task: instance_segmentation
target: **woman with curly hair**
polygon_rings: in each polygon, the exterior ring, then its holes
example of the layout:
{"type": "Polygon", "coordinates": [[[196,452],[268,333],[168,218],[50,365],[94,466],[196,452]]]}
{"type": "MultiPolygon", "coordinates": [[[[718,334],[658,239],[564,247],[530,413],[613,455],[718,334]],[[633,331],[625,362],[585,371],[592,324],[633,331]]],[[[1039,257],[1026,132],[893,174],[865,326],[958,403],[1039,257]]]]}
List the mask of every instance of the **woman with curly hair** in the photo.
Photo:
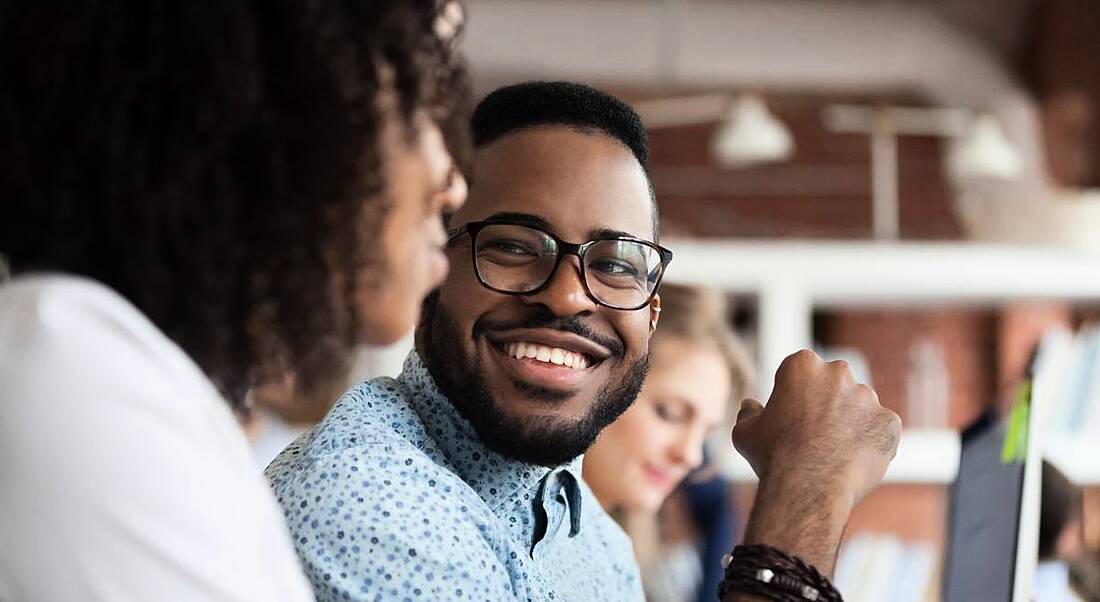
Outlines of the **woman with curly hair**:
{"type": "Polygon", "coordinates": [[[393,342],[413,326],[423,297],[446,274],[442,218],[465,200],[465,185],[452,158],[462,149],[468,84],[455,44],[463,16],[461,5],[443,0],[83,1],[0,4],[0,272],[13,274],[0,288],[0,600],[311,600],[274,499],[256,470],[233,412],[272,366],[290,369],[301,392],[316,390],[341,377],[355,344],[393,342]]]}

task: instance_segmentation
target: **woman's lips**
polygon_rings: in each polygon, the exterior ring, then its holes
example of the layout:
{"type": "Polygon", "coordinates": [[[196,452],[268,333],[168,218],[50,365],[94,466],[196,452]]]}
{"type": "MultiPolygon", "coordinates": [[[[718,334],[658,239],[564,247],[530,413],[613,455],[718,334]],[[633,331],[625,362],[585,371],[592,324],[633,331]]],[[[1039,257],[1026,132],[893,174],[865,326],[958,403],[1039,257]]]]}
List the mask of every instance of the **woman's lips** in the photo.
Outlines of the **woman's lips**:
{"type": "Polygon", "coordinates": [[[643,473],[648,481],[653,485],[663,490],[669,490],[675,485],[673,477],[671,473],[659,469],[649,464],[643,464],[642,469],[643,473]]]}

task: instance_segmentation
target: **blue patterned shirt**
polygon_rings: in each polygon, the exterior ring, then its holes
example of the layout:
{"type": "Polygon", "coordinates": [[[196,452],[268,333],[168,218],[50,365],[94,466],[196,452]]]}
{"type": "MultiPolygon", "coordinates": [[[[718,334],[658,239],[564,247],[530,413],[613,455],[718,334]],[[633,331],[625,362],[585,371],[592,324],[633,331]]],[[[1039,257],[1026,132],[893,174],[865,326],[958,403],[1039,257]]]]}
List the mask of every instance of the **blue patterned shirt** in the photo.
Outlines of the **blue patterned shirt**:
{"type": "Polygon", "coordinates": [[[588,602],[644,599],[629,539],[604,511],[580,477],[580,459],[554,469],[525,464],[493,452],[482,444],[473,428],[440,392],[416,353],[412,353],[398,379],[382,378],[363,383],[344,394],[330,413],[316,428],[286,448],[267,470],[318,600],[547,600],[588,602]]]}

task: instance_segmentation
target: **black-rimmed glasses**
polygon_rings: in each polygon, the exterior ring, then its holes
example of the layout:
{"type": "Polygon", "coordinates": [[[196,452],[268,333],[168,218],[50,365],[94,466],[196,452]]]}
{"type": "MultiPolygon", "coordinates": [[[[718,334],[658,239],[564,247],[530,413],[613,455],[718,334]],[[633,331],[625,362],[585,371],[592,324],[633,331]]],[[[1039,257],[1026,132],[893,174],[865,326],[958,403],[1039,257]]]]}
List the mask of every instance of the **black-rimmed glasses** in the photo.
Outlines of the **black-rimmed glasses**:
{"type": "Polygon", "coordinates": [[[637,310],[647,305],[656,293],[665,269],[672,258],[672,252],[652,242],[628,237],[599,238],[580,244],[569,243],[538,228],[521,224],[497,221],[470,222],[449,232],[448,245],[467,233],[471,241],[471,255],[477,278],[481,285],[496,292],[513,295],[530,295],[543,291],[551,280],[564,255],[576,255],[580,261],[582,281],[588,296],[599,305],[621,310],[637,310]]]}

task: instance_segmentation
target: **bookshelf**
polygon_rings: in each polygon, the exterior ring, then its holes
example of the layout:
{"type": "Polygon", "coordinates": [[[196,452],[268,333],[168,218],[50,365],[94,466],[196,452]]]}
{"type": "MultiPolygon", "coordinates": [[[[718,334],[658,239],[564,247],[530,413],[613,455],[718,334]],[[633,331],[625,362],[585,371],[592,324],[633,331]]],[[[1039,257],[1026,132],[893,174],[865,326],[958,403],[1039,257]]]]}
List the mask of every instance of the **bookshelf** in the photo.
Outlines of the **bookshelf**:
{"type": "MultiPolygon", "coordinates": [[[[1023,299],[1100,301],[1100,256],[1048,248],[968,243],[791,242],[710,242],[670,240],[664,242],[676,254],[666,276],[669,281],[718,287],[731,292],[756,295],[761,303],[759,324],[761,375],[767,379],[790,352],[812,346],[811,323],[814,308],[883,305],[916,305],[943,302],[978,304],[1023,299]]],[[[761,395],[771,390],[771,380],[761,382],[761,395]]]]}
{"type": "MultiPolygon", "coordinates": [[[[953,481],[957,473],[960,445],[958,433],[945,430],[909,430],[903,433],[897,455],[889,467],[884,479],[886,483],[909,484],[948,484],[953,481]]],[[[721,467],[725,475],[736,481],[743,482],[755,481],[756,477],[748,463],[738,454],[728,454],[720,456],[729,463],[721,467]]]]}
{"type": "Polygon", "coordinates": [[[1081,485],[1088,486],[1095,486],[1100,485],[1100,440],[1086,437],[1077,437],[1073,438],[1048,438],[1043,444],[1045,457],[1065,473],[1068,478],[1081,485]]]}
{"type": "MultiPolygon", "coordinates": [[[[979,243],[762,241],[758,242],[668,240],[664,243],[676,253],[667,275],[667,281],[711,286],[758,298],[758,355],[760,366],[760,399],[767,399],[776,367],[792,351],[811,347],[814,310],[880,306],[931,306],[942,303],[984,305],[1023,300],[1062,300],[1080,302],[1100,302],[1100,256],[1056,248],[979,243]]],[[[951,430],[906,431],[897,456],[885,478],[890,483],[949,484],[956,474],[959,448],[958,434],[951,430]]],[[[1073,480],[1084,485],[1100,485],[1100,441],[1083,437],[1045,440],[1043,452],[1073,480]]],[[[725,468],[730,477],[751,481],[753,474],[743,459],[736,455],[725,468]]]]}
{"type": "MultiPolygon", "coordinates": [[[[924,430],[908,430],[903,433],[897,455],[887,471],[883,482],[894,484],[950,484],[957,474],[960,449],[959,433],[946,429],[928,429],[924,430]]],[[[1074,482],[1085,486],[1100,485],[1100,440],[1081,437],[1048,440],[1043,443],[1045,457],[1058,467],[1074,482]]],[[[727,476],[738,482],[754,482],[756,477],[748,463],[738,454],[728,454],[721,457],[728,462],[721,467],[727,476]]]]}

